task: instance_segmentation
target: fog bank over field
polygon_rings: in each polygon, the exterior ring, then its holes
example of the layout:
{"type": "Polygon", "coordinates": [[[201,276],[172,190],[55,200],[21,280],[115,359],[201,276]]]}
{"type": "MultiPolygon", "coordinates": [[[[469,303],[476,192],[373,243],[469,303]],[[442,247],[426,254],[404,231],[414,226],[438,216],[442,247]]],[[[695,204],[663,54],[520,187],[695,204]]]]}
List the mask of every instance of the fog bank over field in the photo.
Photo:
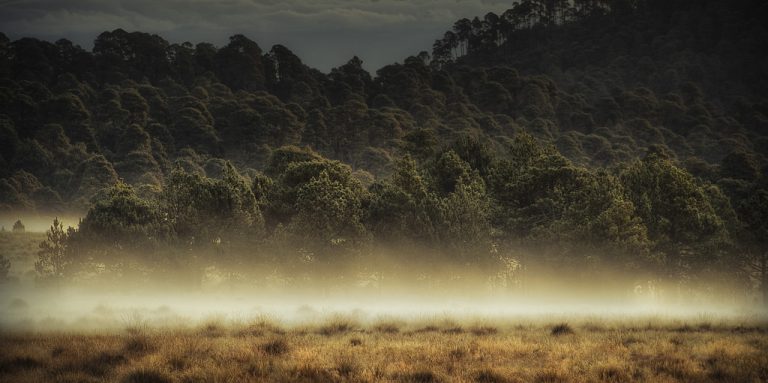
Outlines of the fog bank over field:
{"type": "Polygon", "coordinates": [[[346,318],[362,325],[388,320],[418,322],[454,320],[465,323],[487,321],[506,324],[551,323],[562,320],[578,323],[591,321],[633,323],[639,326],[653,322],[677,324],[684,322],[741,323],[764,323],[768,318],[765,312],[752,305],[709,301],[669,302],[635,293],[628,294],[623,298],[606,299],[588,295],[577,297],[572,294],[556,291],[512,294],[494,293],[482,287],[456,294],[413,290],[409,292],[346,290],[305,292],[270,289],[263,291],[226,289],[222,291],[169,291],[165,289],[84,289],[75,287],[43,288],[24,288],[16,286],[0,291],[0,328],[8,330],[59,331],[87,331],[120,330],[130,327],[164,328],[169,327],[189,328],[212,322],[223,324],[249,323],[255,320],[268,319],[289,327],[315,325],[337,317],[346,318]]]}
{"type": "Polygon", "coordinates": [[[23,223],[26,232],[37,233],[44,233],[49,229],[54,218],[58,218],[65,227],[71,226],[76,227],[83,215],[76,213],[48,212],[43,212],[31,213],[28,211],[20,211],[18,212],[13,212],[0,214],[0,227],[4,227],[6,231],[11,231],[15,222],[19,220],[23,223]]]}

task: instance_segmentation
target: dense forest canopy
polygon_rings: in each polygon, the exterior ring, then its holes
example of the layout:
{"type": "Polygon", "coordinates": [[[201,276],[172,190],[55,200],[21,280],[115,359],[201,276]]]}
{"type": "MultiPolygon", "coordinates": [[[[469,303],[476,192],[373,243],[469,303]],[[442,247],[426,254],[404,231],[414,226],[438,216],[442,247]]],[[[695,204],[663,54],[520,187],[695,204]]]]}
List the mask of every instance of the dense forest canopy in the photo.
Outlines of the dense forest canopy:
{"type": "Polygon", "coordinates": [[[140,275],[183,267],[198,273],[212,265],[234,277],[269,262],[281,262],[296,281],[311,270],[328,269],[336,276],[371,268],[360,260],[389,250],[408,263],[438,262],[476,268],[506,289],[516,287],[522,267],[587,280],[607,269],[630,276],[618,283],[628,289],[649,281],[674,282],[679,291],[727,291],[731,296],[748,297],[757,287],[768,302],[768,35],[768,6],[764,1],[523,0],[505,12],[460,20],[427,51],[368,74],[357,56],[327,74],[308,67],[286,47],[277,45],[266,51],[246,36],[235,34],[223,48],[206,43],[170,44],[160,36],[118,29],[98,35],[90,52],[64,39],[52,43],[26,37],[12,42],[0,34],[0,208],[4,211],[85,212],[79,227],[68,230],[55,221],[36,266],[40,275],[57,278],[140,275]]]}

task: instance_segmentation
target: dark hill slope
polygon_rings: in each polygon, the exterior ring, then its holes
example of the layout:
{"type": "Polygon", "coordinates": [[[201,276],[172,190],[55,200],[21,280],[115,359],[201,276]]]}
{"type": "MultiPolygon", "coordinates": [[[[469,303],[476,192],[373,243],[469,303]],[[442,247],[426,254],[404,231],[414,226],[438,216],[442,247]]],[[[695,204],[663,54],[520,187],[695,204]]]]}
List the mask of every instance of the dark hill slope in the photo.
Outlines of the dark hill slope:
{"type": "Polygon", "coordinates": [[[553,145],[570,160],[589,166],[612,166],[636,159],[652,146],[674,157],[696,175],[712,182],[724,177],[754,180],[766,165],[768,111],[766,62],[766,3],[759,1],[634,1],[574,1],[523,1],[503,14],[459,21],[435,46],[432,58],[426,52],[380,69],[374,76],[364,71],[357,57],[326,74],[308,67],[286,47],[277,45],[265,53],[255,42],[237,34],[221,49],[208,44],[171,44],[156,35],[118,30],[99,35],[91,53],[63,39],[53,43],[27,38],[13,41],[0,37],[0,205],[5,209],[56,209],[85,208],[91,196],[121,178],[152,195],[174,166],[215,177],[220,175],[227,159],[248,175],[264,169],[273,150],[284,145],[307,145],[325,156],[378,176],[390,174],[394,160],[407,152],[423,163],[455,140],[478,142],[502,158],[509,154],[509,138],[524,130],[553,145]]]}

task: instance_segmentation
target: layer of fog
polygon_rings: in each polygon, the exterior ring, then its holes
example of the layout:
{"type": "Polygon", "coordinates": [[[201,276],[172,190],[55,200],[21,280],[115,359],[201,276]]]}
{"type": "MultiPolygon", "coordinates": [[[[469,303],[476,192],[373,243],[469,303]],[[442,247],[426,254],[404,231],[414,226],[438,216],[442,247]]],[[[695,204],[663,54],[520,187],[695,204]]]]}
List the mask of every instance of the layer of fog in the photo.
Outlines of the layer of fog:
{"type": "Polygon", "coordinates": [[[76,228],[81,218],[81,215],[70,213],[65,214],[48,212],[34,214],[27,212],[17,214],[11,213],[0,214],[0,228],[4,228],[7,231],[12,231],[15,221],[20,220],[24,226],[26,232],[43,233],[49,230],[54,219],[57,218],[61,221],[65,228],[71,226],[76,228]]]}
{"type": "MultiPolygon", "coordinates": [[[[97,282],[82,281],[69,284],[41,284],[34,270],[36,247],[33,240],[23,252],[13,247],[8,248],[19,254],[6,254],[12,262],[8,280],[0,285],[0,330],[65,331],[92,331],[119,330],[140,325],[163,327],[190,327],[212,320],[231,322],[247,322],[256,318],[269,317],[285,326],[297,326],[320,322],[335,315],[349,316],[362,323],[393,317],[407,321],[441,318],[514,322],[554,322],[563,318],[586,320],[592,318],[649,321],[659,318],[678,320],[768,321],[766,313],[756,301],[760,297],[742,297],[739,302],[725,293],[718,296],[713,284],[697,296],[675,296],[675,281],[668,286],[648,284],[638,274],[605,270],[588,278],[575,276],[575,270],[556,269],[543,272],[531,266],[524,275],[515,269],[506,274],[497,268],[481,270],[471,269],[422,254],[377,255],[360,260],[364,264],[350,264],[347,271],[340,264],[327,268],[337,279],[325,284],[322,271],[311,266],[296,273],[289,268],[279,272],[279,265],[254,264],[234,282],[224,277],[227,273],[208,272],[201,283],[190,283],[184,271],[152,277],[161,280],[152,285],[141,279],[116,281],[105,277],[97,282]]],[[[23,222],[29,232],[44,232],[50,225],[54,215],[25,216],[23,222]]],[[[0,217],[0,223],[9,231],[17,218],[8,215],[0,217]]],[[[60,217],[66,226],[77,224],[79,217],[60,217]]]]}
{"type": "Polygon", "coordinates": [[[765,312],[746,306],[709,305],[705,306],[659,303],[643,298],[607,301],[602,302],[588,297],[577,300],[559,300],[553,296],[548,299],[470,294],[460,298],[429,296],[420,296],[418,292],[406,295],[372,294],[259,294],[240,292],[223,293],[144,291],[87,291],[77,288],[30,289],[5,286],[0,293],[0,328],[5,330],[56,331],[90,331],[119,330],[138,326],[161,327],[192,327],[212,320],[229,323],[246,323],[257,318],[269,318],[287,327],[316,324],[336,315],[354,318],[360,323],[373,322],[387,317],[407,321],[435,320],[449,318],[458,320],[501,321],[506,323],[555,322],[559,320],[631,320],[639,322],[660,320],[745,322],[760,322],[766,320],[765,312]]]}

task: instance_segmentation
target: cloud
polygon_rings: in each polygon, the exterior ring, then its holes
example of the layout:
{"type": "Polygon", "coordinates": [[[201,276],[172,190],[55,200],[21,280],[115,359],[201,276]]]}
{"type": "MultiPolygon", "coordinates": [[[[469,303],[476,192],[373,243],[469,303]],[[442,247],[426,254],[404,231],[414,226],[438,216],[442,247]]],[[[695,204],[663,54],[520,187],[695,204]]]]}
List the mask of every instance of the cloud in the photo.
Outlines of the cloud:
{"type": "Polygon", "coordinates": [[[67,38],[87,48],[91,48],[93,39],[101,32],[118,28],[157,33],[172,42],[195,41],[207,41],[219,45],[225,44],[229,35],[240,33],[250,36],[266,50],[273,44],[283,44],[295,51],[308,64],[326,71],[345,62],[351,55],[356,54],[366,61],[368,69],[375,69],[423,50],[429,50],[433,41],[452,25],[455,20],[464,17],[481,16],[490,11],[501,12],[510,6],[509,1],[489,0],[284,0],[188,0],[78,0],[70,1],[50,0],[0,1],[0,29],[12,39],[28,36],[51,40],[67,38]]]}

